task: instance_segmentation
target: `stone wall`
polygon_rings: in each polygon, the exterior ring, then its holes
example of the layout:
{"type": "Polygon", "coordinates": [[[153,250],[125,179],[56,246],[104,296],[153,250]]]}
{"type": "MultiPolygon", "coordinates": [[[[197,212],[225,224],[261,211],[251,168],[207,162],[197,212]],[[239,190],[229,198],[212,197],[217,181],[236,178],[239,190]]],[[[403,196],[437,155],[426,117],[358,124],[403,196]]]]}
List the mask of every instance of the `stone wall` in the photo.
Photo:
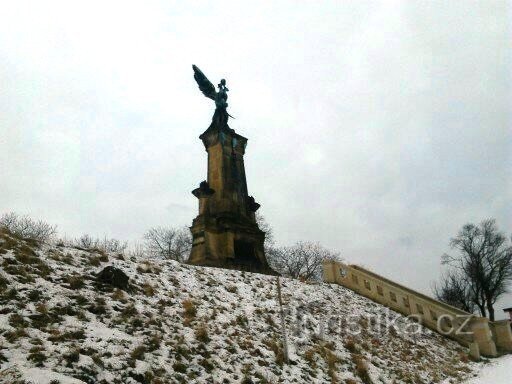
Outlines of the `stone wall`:
{"type": "Polygon", "coordinates": [[[445,336],[453,339],[468,347],[472,356],[478,359],[482,355],[494,357],[498,355],[498,349],[504,352],[512,352],[512,334],[510,328],[510,321],[491,322],[486,318],[473,315],[429,297],[376,274],[359,266],[327,261],[323,264],[324,276],[324,281],[342,285],[374,301],[386,306],[395,311],[407,316],[412,315],[421,322],[421,324],[445,336]]]}

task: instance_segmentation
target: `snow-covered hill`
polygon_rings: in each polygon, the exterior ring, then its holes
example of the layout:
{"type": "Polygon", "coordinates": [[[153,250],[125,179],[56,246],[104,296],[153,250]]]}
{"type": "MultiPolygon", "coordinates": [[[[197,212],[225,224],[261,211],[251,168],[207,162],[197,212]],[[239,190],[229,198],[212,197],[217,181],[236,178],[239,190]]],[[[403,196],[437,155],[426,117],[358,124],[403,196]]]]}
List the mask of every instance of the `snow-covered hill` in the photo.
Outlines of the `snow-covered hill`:
{"type": "Polygon", "coordinates": [[[404,333],[416,325],[401,316],[346,289],[337,285],[304,283],[282,278],[282,287],[290,361],[286,363],[284,357],[275,277],[210,268],[195,267],[168,261],[138,259],[67,247],[21,240],[0,232],[0,383],[269,383],[455,383],[471,376],[478,365],[469,361],[462,347],[427,330],[418,335],[404,333]],[[130,277],[130,287],[126,291],[97,283],[97,273],[109,265],[117,266],[130,277]]]}

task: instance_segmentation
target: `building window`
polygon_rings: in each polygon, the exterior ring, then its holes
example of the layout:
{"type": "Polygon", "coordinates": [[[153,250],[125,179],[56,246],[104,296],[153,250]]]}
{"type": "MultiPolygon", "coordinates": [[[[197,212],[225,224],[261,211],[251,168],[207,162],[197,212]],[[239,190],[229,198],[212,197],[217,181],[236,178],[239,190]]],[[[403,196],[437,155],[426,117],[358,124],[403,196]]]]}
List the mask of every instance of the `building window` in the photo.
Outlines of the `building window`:
{"type": "Polygon", "coordinates": [[[403,303],[405,307],[409,308],[410,306],[409,301],[410,300],[406,297],[403,298],[403,303]]]}
{"type": "Polygon", "coordinates": [[[384,296],[383,289],[381,286],[377,285],[377,291],[379,295],[384,296]]]}
{"type": "Polygon", "coordinates": [[[436,312],[435,312],[431,310],[430,311],[430,315],[432,319],[432,320],[437,321],[438,318],[436,312]]]}
{"type": "Polygon", "coordinates": [[[346,269],[342,267],[339,269],[340,275],[343,279],[344,278],[346,277],[347,273],[346,269]]]}
{"type": "Polygon", "coordinates": [[[390,292],[390,297],[392,301],[397,302],[397,298],[395,293],[394,292],[390,292]]]}
{"type": "Polygon", "coordinates": [[[365,288],[369,290],[371,290],[371,286],[369,281],[365,279],[364,282],[365,288]]]}
{"type": "Polygon", "coordinates": [[[358,284],[358,277],[356,275],[352,274],[352,279],[355,284],[358,284]]]}
{"type": "Polygon", "coordinates": [[[418,313],[423,315],[424,313],[424,311],[422,305],[418,304],[416,304],[417,309],[418,313]]]}

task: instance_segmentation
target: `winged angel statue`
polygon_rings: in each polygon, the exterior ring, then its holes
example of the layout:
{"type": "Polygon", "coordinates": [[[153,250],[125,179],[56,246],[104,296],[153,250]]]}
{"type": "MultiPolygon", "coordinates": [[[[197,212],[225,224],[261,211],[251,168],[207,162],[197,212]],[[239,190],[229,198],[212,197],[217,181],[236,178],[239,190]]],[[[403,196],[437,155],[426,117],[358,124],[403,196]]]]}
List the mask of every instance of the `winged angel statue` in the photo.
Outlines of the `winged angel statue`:
{"type": "Polygon", "coordinates": [[[228,102],[227,104],[227,93],[229,90],[226,86],[226,80],[222,78],[218,86],[219,90],[217,92],[214,86],[197,66],[192,65],[194,72],[194,78],[203,94],[207,97],[215,101],[216,109],[211,121],[218,124],[222,127],[227,125],[228,117],[233,117],[227,113],[228,102]]]}

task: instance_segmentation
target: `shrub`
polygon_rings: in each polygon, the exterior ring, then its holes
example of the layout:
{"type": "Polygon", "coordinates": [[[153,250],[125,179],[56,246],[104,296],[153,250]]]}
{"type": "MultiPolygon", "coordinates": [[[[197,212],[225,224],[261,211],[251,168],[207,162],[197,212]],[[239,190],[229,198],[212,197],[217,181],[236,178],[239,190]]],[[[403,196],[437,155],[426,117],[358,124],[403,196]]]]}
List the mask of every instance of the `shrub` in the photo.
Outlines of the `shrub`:
{"type": "Polygon", "coordinates": [[[102,297],[97,297],[90,306],[89,305],[86,309],[90,312],[96,315],[101,315],[106,314],[107,310],[106,303],[105,299],[102,297]]]}
{"type": "Polygon", "coordinates": [[[238,289],[237,290],[237,286],[233,286],[235,285],[231,286],[230,286],[226,288],[227,291],[231,293],[236,293],[238,289]]]}
{"type": "Polygon", "coordinates": [[[199,360],[199,364],[205,368],[206,372],[210,372],[214,369],[214,365],[208,360],[210,359],[203,358],[200,362],[199,360]]]}
{"type": "Polygon", "coordinates": [[[20,216],[13,212],[0,216],[0,227],[6,229],[12,234],[23,239],[30,239],[45,242],[49,241],[56,233],[56,226],[53,226],[41,220],[36,221],[27,216],[20,216]]]}
{"type": "Polygon", "coordinates": [[[355,365],[356,371],[356,373],[360,378],[364,384],[373,384],[370,376],[368,370],[367,362],[365,361],[361,355],[357,354],[352,354],[352,360],[355,365]]]}
{"type": "Polygon", "coordinates": [[[68,353],[63,356],[65,361],[66,361],[66,365],[67,367],[71,367],[73,363],[75,363],[79,361],[80,355],[80,349],[76,347],[71,349],[70,349],[68,353]]]}
{"type": "Polygon", "coordinates": [[[94,251],[98,252],[102,257],[97,260],[100,261],[108,261],[108,257],[106,253],[122,253],[126,250],[127,246],[127,242],[123,242],[116,239],[109,239],[105,237],[104,239],[95,238],[87,234],[85,234],[78,238],[72,241],[73,246],[79,249],[94,251]]]}
{"type": "Polygon", "coordinates": [[[104,363],[102,357],[97,353],[95,353],[90,356],[95,364],[102,368],[104,367],[104,363]]]}
{"type": "Polygon", "coordinates": [[[131,303],[125,307],[121,313],[121,315],[122,319],[126,321],[127,319],[132,317],[136,315],[138,315],[138,311],[134,305],[135,304],[131,303]]]}
{"type": "Polygon", "coordinates": [[[155,288],[150,284],[151,283],[145,282],[142,287],[143,291],[143,293],[147,296],[151,297],[154,296],[155,292],[155,288]]]}
{"type": "Polygon", "coordinates": [[[184,313],[185,321],[187,324],[191,322],[195,317],[197,313],[197,310],[195,304],[192,300],[188,299],[187,299],[182,302],[182,305],[184,309],[184,313]]]}
{"type": "Polygon", "coordinates": [[[316,352],[316,348],[309,348],[304,354],[304,359],[308,362],[308,366],[312,369],[316,369],[317,365],[315,357],[316,352]]]}
{"type": "Polygon", "coordinates": [[[27,326],[29,324],[28,323],[24,318],[24,317],[19,314],[15,313],[14,313],[10,315],[9,319],[9,323],[12,327],[17,328],[23,328],[27,326]]]}
{"type": "Polygon", "coordinates": [[[330,350],[326,348],[325,349],[325,353],[324,357],[328,367],[328,373],[334,383],[336,380],[336,364],[340,362],[340,360],[338,356],[330,350]]]}
{"type": "Polygon", "coordinates": [[[8,342],[12,343],[20,338],[29,336],[24,328],[18,328],[13,331],[9,331],[3,334],[3,335],[8,342]]]}
{"type": "Polygon", "coordinates": [[[97,267],[101,265],[101,262],[100,257],[96,256],[92,256],[88,261],[89,265],[94,266],[92,267],[97,267]]]}
{"type": "Polygon", "coordinates": [[[355,342],[352,338],[348,338],[345,342],[344,345],[347,350],[352,353],[356,353],[359,351],[355,342]]]}
{"type": "Polygon", "coordinates": [[[196,328],[195,333],[196,339],[201,342],[206,343],[210,341],[210,339],[208,335],[208,331],[206,326],[207,325],[203,324],[196,328]]]}
{"type": "Polygon", "coordinates": [[[66,280],[69,285],[70,289],[76,290],[79,289],[83,288],[85,285],[84,279],[82,276],[76,275],[72,275],[74,276],[68,276],[66,280]]]}
{"type": "Polygon", "coordinates": [[[48,314],[48,308],[46,304],[44,303],[38,303],[35,307],[36,311],[41,314],[45,315],[48,314]]]}
{"type": "Polygon", "coordinates": [[[73,296],[73,298],[78,306],[82,307],[89,303],[88,298],[80,294],[76,294],[78,295],[73,296]]]}
{"type": "Polygon", "coordinates": [[[8,285],[9,281],[4,276],[0,275],[0,290],[2,291],[6,289],[8,285]]]}
{"type": "Polygon", "coordinates": [[[71,341],[81,340],[85,338],[85,333],[83,329],[76,329],[78,330],[67,331],[62,333],[58,331],[52,335],[50,335],[47,339],[52,342],[56,342],[71,341]]]}
{"type": "Polygon", "coordinates": [[[29,354],[27,357],[27,360],[34,362],[37,367],[39,367],[43,366],[43,363],[47,360],[47,356],[42,352],[43,350],[41,347],[37,346],[30,349],[29,354]]]}
{"type": "Polygon", "coordinates": [[[156,350],[160,348],[161,343],[162,339],[161,335],[157,333],[156,333],[152,335],[147,339],[146,343],[148,351],[151,352],[156,350]]]}
{"type": "Polygon", "coordinates": [[[135,361],[138,360],[143,360],[145,355],[147,351],[146,347],[143,345],[138,345],[140,346],[136,347],[135,348],[130,354],[130,364],[131,366],[135,366],[135,361]]]}
{"type": "Polygon", "coordinates": [[[280,345],[280,341],[279,344],[276,340],[272,339],[268,339],[264,341],[265,345],[274,352],[276,360],[276,364],[280,365],[281,367],[284,363],[284,352],[281,346],[280,345]]]}
{"type": "Polygon", "coordinates": [[[38,301],[42,298],[42,294],[41,290],[38,289],[34,289],[29,292],[27,296],[32,302],[38,301]]]}
{"type": "Polygon", "coordinates": [[[186,373],[187,369],[187,366],[185,364],[180,362],[177,362],[173,364],[173,368],[175,372],[182,373],[186,373]]]}
{"type": "Polygon", "coordinates": [[[244,327],[248,325],[248,319],[246,315],[237,315],[236,319],[236,323],[241,326],[245,326],[244,327]]]}
{"type": "Polygon", "coordinates": [[[126,301],[126,298],[124,293],[121,289],[117,288],[115,288],[115,289],[111,296],[113,300],[119,301],[123,303],[127,302],[126,301]]]}

